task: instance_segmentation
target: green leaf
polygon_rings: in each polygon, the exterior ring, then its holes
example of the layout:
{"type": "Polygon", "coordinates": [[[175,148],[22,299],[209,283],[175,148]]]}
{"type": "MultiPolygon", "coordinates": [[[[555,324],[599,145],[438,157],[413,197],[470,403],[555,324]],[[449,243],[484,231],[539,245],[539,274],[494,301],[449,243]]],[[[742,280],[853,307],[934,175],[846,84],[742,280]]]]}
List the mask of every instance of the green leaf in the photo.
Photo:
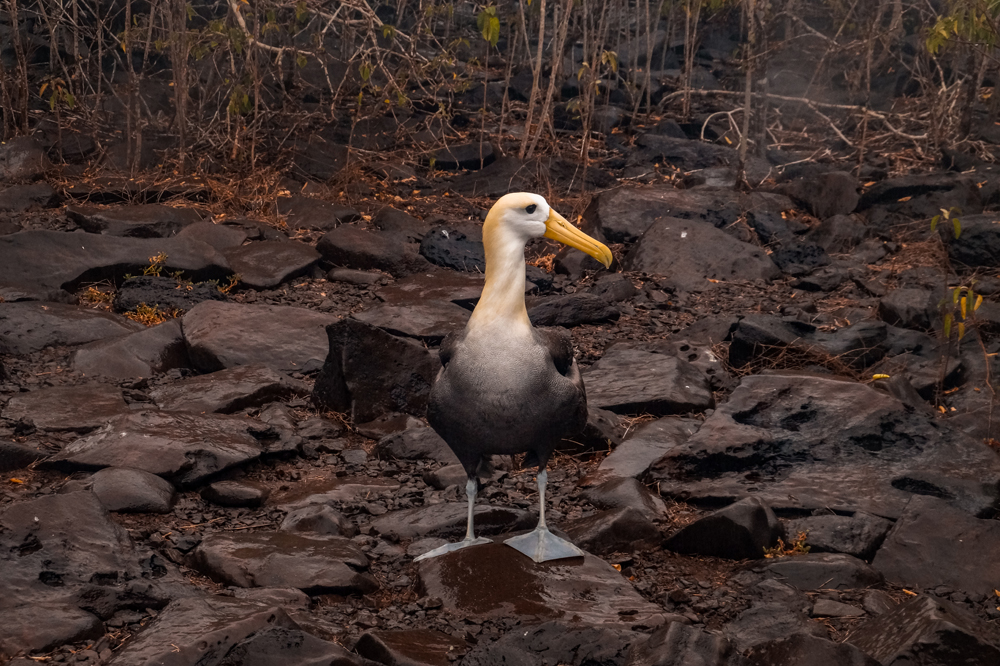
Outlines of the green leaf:
{"type": "Polygon", "coordinates": [[[962,229],[960,220],[957,217],[952,219],[954,230],[954,236],[956,240],[960,237],[962,229]]]}
{"type": "Polygon", "coordinates": [[[372,68],[369,63],[365,62],[360,67],[359,71],[362,81],[366,82],[370,79],[372,72],[372,68]]]}
{"type": "Polygon", "coordinates": [[[959,322],[957,326],[959,340],[960,340],[964,337],[965,331],[965,325],[963,322],[959,322]]]}
{"type": "Polygon", "coordinates": [[[941,218],[941,214],[939,214],[932,217],[931,221],[930,226],[931,233],[935,233],[938,224],[941,218]]]}
{"type": "Polygon", "coordinates": [[[299,53],[296,58],[296,63],[299,68],[304,68],[309,63],[305,54],[299,53]]]}
{"type": "Polygon", "coordinates": [[[494,48],[498,42],[500,34],[500,25],[495,6],[487,6],[477,16],[477,27],[485,40],[494,48]]]}
{"type": "Polygon", "coordinates": [[[943,327],[945,339],[950,338],[953,316],[951,313],[947,313],[944,318],[944,323],[943,327]]]}
{"type": "Polygon", "coordinates": [[[961,287],[956,287],[953,291],[952,297],[952,301],[953,305],[957,305],[961,294],[961,287]]]}

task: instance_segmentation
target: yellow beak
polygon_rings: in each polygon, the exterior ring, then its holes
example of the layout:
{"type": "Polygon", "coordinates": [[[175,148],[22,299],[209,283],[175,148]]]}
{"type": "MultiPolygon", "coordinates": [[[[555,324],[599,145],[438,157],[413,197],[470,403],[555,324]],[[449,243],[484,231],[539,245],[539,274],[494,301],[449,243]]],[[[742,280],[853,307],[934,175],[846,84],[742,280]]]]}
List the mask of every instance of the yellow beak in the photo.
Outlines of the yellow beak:
{"type": "Polygon", "coordinates": [[[579,250],[593,257],[607,267],[609,267],[614,257],[607,246],[579,230],[551,208],[550,213],[545,223],[546,227],[545,237],[556,240],[562,243],[579,250]]]}

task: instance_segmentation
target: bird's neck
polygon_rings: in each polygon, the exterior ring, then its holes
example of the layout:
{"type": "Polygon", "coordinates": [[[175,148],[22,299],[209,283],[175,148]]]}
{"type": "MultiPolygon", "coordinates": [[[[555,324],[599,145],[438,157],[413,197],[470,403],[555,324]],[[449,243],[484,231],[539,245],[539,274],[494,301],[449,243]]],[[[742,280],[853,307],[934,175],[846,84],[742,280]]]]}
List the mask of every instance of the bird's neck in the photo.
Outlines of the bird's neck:
{"type": "Polygon", "coordinates": [[[525,286],[525,269],[524,240],[517,239],[484,238],[486,250],[486,280],[482,294],[469,321],[469,330],[499,326],[509,329],[514,327],[530,329],[531,325],[527,313],[524,296],[525,286]]]}

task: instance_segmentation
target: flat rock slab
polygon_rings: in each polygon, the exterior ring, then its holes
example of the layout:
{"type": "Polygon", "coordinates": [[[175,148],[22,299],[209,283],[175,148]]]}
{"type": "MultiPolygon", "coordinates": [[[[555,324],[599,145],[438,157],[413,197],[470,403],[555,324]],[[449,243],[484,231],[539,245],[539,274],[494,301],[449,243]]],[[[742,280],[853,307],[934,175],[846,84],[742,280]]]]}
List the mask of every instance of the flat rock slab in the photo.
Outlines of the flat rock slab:
{"type": "Polygon", "coordinates": [[[68,206],[66,210],[67,217],[81,228],[90,233],[143,238],[168,237],[177,235],[184,227],[201,221],[201,217],[196,210],[189,208],[179,208],[158,204],[139,204],[135,205],[121,205],[106,209],[101,209],[90,206],[68,206]]]}
{"type": "Polygon", "coordinates": [[[181,598],[172,602],[140,633],[127,642],[108,663],[120,666],[232,666],[255,663],[292,664],[336,664],[346,666],[360,665],[361,661],[341,647],[303,632],[281,607],[265,603],[219,596],[181,598]],[[276,645],[264,645],[266,639],[279,637],[284,650],[276,650],[276,645]]]}
{"type": "Polygon", "coordinates": [[[683,527],[664,543],[664,547],[675,552],[738,559],[759,559],[764,557],[764,550],[775,545],[779,537],[784,537],[784,529],[770,508],[761,503],[759,499],[751,497],[740,501],[683,527]]]}
{"type": "MultiPolygon", "coordinates": [[[[371,528],[378,533],[400,539],[409,539],[432,536],[448,538],[464,535],[467,521],[467,502],[448,502],[390,512],[374,520],[371,528]]],[[[474,522],[477,535],[489,535],[527,529],[533,527],[537,519],[531,512],[519,509],[476,503],[474,514],[474,522]]]]}
{"type": "Polygon", "coordinates": [[[28,467],[32,463],[48,456],[48,452],[38,449],[37,445],[31,446],[9,441],[0,440],[0,473],[12,471],[28,467]]]}
{"type": "Polygon", "coordinates": [[[661,627],[647,637],[640,634],[633,639],[626,663],[630,666],[743,666],[735,645],[723,636],[689,626],[681,622],[673,621],[661,627]]]}
{"type": "Polygon", "coordinates": [[[30,422],[38,429],[51,431],[88,432],[104,425],[114,417],[130,411],[119,389],[105,384],[93,383],[74,386],[56,386],[14,395],[8,402],[2,413],[4,419],[30,422]]]}
{"type": "Polygon", "coordinates": [[[546,664],[560,664],[586,666],[615,666],[627,664],[631,666],[643,666],[643,662],[634,663],[626,660],[632,645],[645,640],[647,636],[622,625],[592,626],[578,624],[565,620],[548,622],[534,627],[519,627],[510,631],[495,642],[480,641],[460,662],[462,666],[542,666],[546,664]]]}
{"type": "Polygon", "coordinates": [[[384,460],[433,460],[449,464],[458,462],[457,457],[444,440],[430,427],[421,424],[396,433],[393,433],[382,438],[372,451],[376,458],[384,460]]]}
{"type": "Polygon", "coordinates": [[[126,379],[147,378],[171,369],[189,367],[189,359],[179,320],[171,319],[161,324],[119,337],[89,343],[73,353],[73,365],[75,370],[86,376],[101,376],[113,379],[126,379]]]}
{"type": "MultiPolygon", "coordinates": [[[[638,477],[644,475],[654,463],[668,451],[685,442],[696,432],[701,424],[699,420],[667,417],[638,426],[632,435],[623,441],[602,461],[598,468],[598,475],[612,477],[638,477]]],[[[588,384],[588,401],[590,388],[588,384]]]]}
{"type": "Polygon", "coordinates": [[[895,608],[857,627],[850,635],[850,642],[874,658],[884,666],[905,666],[912,664],[935,666],[949,666],[953,664],[1000,664],[1000,632],[990,623],[984,622],[965,610],[946,601],[926,596],[918,596],[902,603],[895,608]]]}
{"type": "Polygon", "coordinates": [[[140,324],[112,313],[59,303],[19,302],[15,303],[0,303],[0,354],[22,355],[38,351],[47,347],[72,346],[118,337],[145,328],[140,324]]]}
{"type": "Polygon", "coordinates": [[[613,349],[584,372],[588,405],[623,414],[647,414],[662,415],[698,412],[715,406],[714,398],[707,377],[693,365],[673,356],[629,349],[613,349]]]}
{"type": "Polygon", "coordinates": [[[859,589],[881,584],[885,581],[881,574],[863,561],[847,555],[830,553],[808,553],[810,554],[789,556],[770,561],[766,568],[768,574],[800,590],[833,589],[859,589]]]}
{"type": "Polygon", "coordinates": [[[518,618],[522,622],[529,618],[567,620],[582,624],[617,624],[652,627],[662,623],[662,608],[644,600],[626,579],[606,562],[589,554],[584,557],[538,563],[500,542],[463,549],[418,563],[419,584],[428,596],[442,599],[445,609],[463,618],[473,616],[518,618]]]}
{"type": "Polygon", "coordinates": [[[152,399],[161,409],[199,413],[234,413],[250,407],[259,407],[268,403],[296,396],[308,395],[310,389],[303,383],[292,379],[265,365],[246,365],[226,369],[158,387],[151,392],[152,399]]]}
{"type": "Polygon", "coordinates": [[[290,279],[304,275],[320,260],[321,254],[312,247],[298,241],[260,241],[222,251],[233,271],[239,275],[241,283],[256,289],[270,289],[290,279]]]}
{"type": "Polygon", "coordinates": [[[363,270],[380,270],[397,277],[403,277],[416,272],[428,270],[429,264],[416,250],[415,244],[408,243],[405,235],[387,232],[373,232],[350,225],[343,225],[329,232],[320,239],[315,248],[334,266],[363,270]]]}
{"type": "Polygon", "coordinates": [[[411,305],[380,305],[352,315],[355,319],[377,327],[392,334],[413,338],[432,343],[440,342],[446,335],[465,328],[471,313],[466,309],[449,301],[426,301],[411,305]]]}
{"type": "Polygon", "coordinates": [[[79,284],[111,279],[119,281],[127,274],[140,274],[149,264],[149,258],[161,254],[167,255],[162,267],[165,273],[183,272],[185,277],[196,282],[224,278],[231,274],[228,261],[210,245],[185,237],[163,238],[134,238],[50,231],[26,231],[0,237],[0,255],[8,259],[0,264],[0,285],[27,284],[42,288],[74,290],[79,284]]]}
{"type": "Polygon", "coordinates": [[[222,533],[211,534],[201,542],[189,558],[192,566],[219,582],[240,587],[257,587],[296,588],[311,595],[333,593],[338,594],[369,593],[378,589],[378,583],[366,572],[368,560],[357,545],[349,539],[338,537],[319,538],[281,532],[235,533],[222,533]]]}
{"type": "Polygon", "coordinates": [[[104,633],[104,625],[96,615],[70,605],[29,603],[15,608],[0,610],[0,622],[4,628],[0,638],[0,660],[20,652],[47,651],[65,644],[81,641],[99,639],[104,633]]]}
{"type": "Polygon", "coordinates": [[[326,477],[308,478],[289,489],[271,496],[270,503],[289,510],[298,507],[319,504],[350,502],[367,497],[390,494],[400,489],[400,483],[390,479],[369,477],[336,476],[331,470],[326,477]]]}
{"type": "Polygon", "coordinates": [[[757,375],[744,378],[726,403],[719,407],[686,443],[670,450],[652,469],[649,477],[662,481],[661,491],[691,501],[712,501],[757,496],[775,510],[828,508],[849,513],[863,511],[892,519],[899,518],[913,493],[941,496],[973,515],[990,513],[997,499],[1000,458],[982,443],[939,424],[930,416],[910,410],[892,396],[865,385],[825,377],[785,375],[757,375]]]}
{"type": "Polygon", "coordinates": [[[250,433],[256,422],[246,418],[218,415],[199,415],[142,410],[117,417],[101,429],[68,445],[59,453],[48,460],[45,464],[64,470],[97,469],[108,467],[130,467],[147,471],[182,485],[194,485],[223,470],[257,458],[262,452],[261,445],[250,433]]]}
{"type": "Polygon", "coordinates": [[[872,558],[892,526],[891,521],[862,512],[857,512],[852,516],[828,515],[818,515],[790,521],[786,524],[787,533],[793,538],[800,533],[806,533],[806,543],[813,552],[837,552],[868,560],[872,558]]]}
{"type": "Polygon", "coordinates": [[[974,595],[993,595],[993,590],[1000,587],[1000,559],[989,554],[1000,553],[1000,521],[978,519],[935,497],[914,495],[876,555],[873,564],[891,583],[928,589],[943,585],[974,595]]]}
{"type": "Polygon", "coordinates": [[[848,643],[837,643],[805,633],[797,633],[790,636],[777,639],[755,646],[746,654],[751,666],[879,666],[879,662],[848,643]]]}
{"type": "Polygon", "coordinates": [[[207,283],[187,284],[171,277],[151,275],[140,275],[125,279],[116,292],[113,303],[114,310],[119,313],[134,311],[142,305],[154,306],[164,311],[188,311],[200,302],[212,300],[217,301],[230,301],[229,297],[219,289],[217,283],[207,283]]]}
{"type": "Polygon", "coordinates": [[[263,364],[281,371],[311,371],[321,367],[329,349],[325,327],[336,321],[335,317],[307,309],[284,306],[252,305],[207,301],[197,305],[184,316],[182,326],[192,363],[202,371],[211,372],[241,365],[263,364]]]}
{"type": "Polygon", "coordinates": [[[443,270],[433,271],[422,271],[400,279],[376,292],[376,295],[386,303],[393,305],[404,305],[416,302],[446,300],[467,307],[474,305],[481,296],[485,281],[483,274],[443,270]]]}
{"type": "Polygon", "coordinates": [[[396,666],[450,666],[449,655],[456,655],[465,650],[467,646],[466,642],[439,631],[426,629],[387,631],[375,630],[364,633],[355,646],[355,651],[361,656],[383,664],[392,664],[396,666]]]}
{"type": "Polygon", "coordinates": [[[33,604],[49,602],[73,605],[69,602],[86,586],[104,581],[113,586],[139,574],[138,564],[133,561],[133,546],[125,530],[114,523],[97,498],[91,492],[74,492],[8,504],[0,514],[0,583],[4,592],[0,597],[0,609],[16,608],[27,603],[33,604]]]}
{"type": "Polygon", "coordinates": [[[647,230],[625,258],[623,265],[626,270],[639,271],[667,277],[674,288],[683,291],[702,291],[713,287],[711,280],[727,282],[742,282],[767,281],[779,277],[782,273],[761,247],[741,241],[703,221],[667,218],[656,223],[647,230]]]}

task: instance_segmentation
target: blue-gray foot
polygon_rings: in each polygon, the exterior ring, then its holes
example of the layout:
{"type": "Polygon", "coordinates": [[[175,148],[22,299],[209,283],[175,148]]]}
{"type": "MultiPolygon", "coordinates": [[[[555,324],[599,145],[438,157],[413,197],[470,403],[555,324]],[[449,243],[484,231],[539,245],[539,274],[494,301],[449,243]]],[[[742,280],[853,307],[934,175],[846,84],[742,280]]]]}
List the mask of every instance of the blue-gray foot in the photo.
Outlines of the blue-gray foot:
{"type": "Polygon", "coordinates": [[[508,539],[504,543],[510,546],[539,563],[554,560],[575,557],[584,557],[586,553],[568,541],[557,536],[544,527],[538,527],[534,530],[526,534],[508,539]]]}
{"type": "Polygon", "coordinates": [[[489,539],[480,537],[480,538],[465,539],[461,541],[444,545],[427,552],[415,558],[414,561],[419,561],[431,558],[472,546],[494,543],[489,539]]]}

